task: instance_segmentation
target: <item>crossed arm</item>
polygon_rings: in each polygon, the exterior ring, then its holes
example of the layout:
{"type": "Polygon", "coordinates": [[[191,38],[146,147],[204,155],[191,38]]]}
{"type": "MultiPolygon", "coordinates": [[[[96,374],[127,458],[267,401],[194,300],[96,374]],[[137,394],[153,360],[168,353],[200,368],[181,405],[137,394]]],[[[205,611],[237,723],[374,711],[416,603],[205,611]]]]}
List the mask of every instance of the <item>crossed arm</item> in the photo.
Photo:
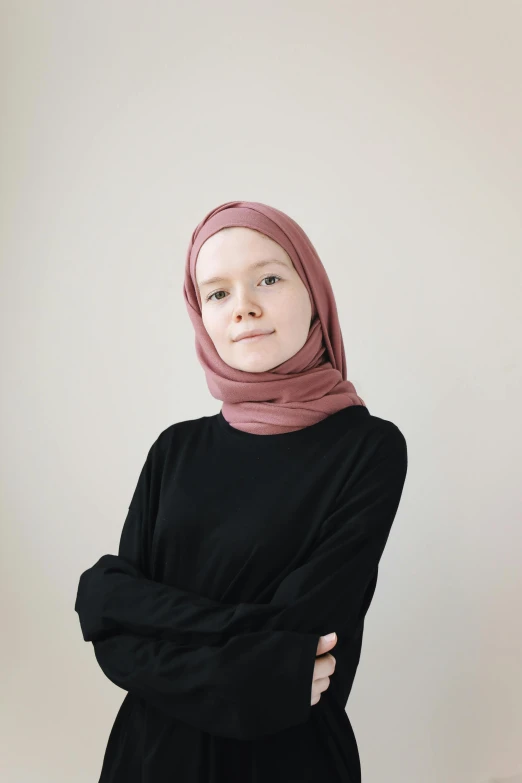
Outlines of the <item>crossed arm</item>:
{"type": "Polygon", "coordinates": [[[310,710],[310,692],[319,636],[336,630],[340,643],[357,632],[369,604],[379,563],[398,507],[407,471],[406,441],[394,424],[382,434],[369,462],[341,491],[335,510],[324,520],[313,555],[283,579],[269,603],[223,603],[148,578],[144,552],[150,472],[144,465],[122,532],[118,555],[105,555],[81,575],[75,604],[85,641],[92,641],[97,661],[108,678],[118,686],[146,700],[169,715],[215,735],[249,739],[270,734],[306,721],[310,710]]]}

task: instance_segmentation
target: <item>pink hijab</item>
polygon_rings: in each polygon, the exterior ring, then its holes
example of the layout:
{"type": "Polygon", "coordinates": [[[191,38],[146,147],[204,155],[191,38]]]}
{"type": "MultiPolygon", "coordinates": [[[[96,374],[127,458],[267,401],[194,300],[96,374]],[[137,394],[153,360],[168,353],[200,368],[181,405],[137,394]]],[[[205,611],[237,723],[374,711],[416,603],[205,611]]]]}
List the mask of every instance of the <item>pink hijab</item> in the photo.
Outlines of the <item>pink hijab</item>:
{"type": "Polygon", "coordinates": [[[354,385],[348,381],[343,340],[334,296],[328,276],[315,249],[305,233],[293,219],[277,209],[258,202],[232,201],[222,204],[208,213],[195,229],[187,253],[184,284],[184,296],[189,315],[195,330],[195,346],[198,359],[203,367],[211,395],[223,401],[222,415],[232,427],[254,434],[280,434],[307,427],[348,406],[366,404],[357,394],[354,385]],[[258,373],[252,373],[233,368],[221,359],[204,326],[201,315],[201,302],[195,276],[196,261],[202,244],[220,229],[231,226],[242,226],[257,230],[274,240],[287,252],[309,293],[312,304],[312,321],[306,343],[296,354],[272,370],[258,373]]]}

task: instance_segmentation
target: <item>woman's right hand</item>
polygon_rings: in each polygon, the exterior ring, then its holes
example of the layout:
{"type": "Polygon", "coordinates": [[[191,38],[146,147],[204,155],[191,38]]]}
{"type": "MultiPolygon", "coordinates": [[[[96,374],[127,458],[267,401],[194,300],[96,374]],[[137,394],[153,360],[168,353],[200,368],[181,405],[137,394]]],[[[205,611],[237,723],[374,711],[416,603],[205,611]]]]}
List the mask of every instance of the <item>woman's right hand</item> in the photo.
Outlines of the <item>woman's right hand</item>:
{"type": "Polygon", "coordinates": [[[336,659],[328,651],[334,647],[337,642],[337,635],[333,634],[332,639],[328,640],[326,636],[321,636],[318,643],[316,660],[314,668],[311,695],[311,705],[315,704],[319,701],[322,692],[328,688],[330,683],[330,675],[335,671],[336,659]]]}

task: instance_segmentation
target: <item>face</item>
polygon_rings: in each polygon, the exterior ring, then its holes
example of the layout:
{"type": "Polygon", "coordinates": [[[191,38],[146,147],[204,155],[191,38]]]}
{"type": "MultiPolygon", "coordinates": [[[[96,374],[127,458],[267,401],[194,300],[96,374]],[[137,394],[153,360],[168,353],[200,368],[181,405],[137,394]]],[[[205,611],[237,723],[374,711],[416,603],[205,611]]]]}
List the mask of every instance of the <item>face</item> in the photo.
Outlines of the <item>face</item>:
{"type": "Polygon", "coordinates": [[[243,227],[228,227],[211,236],[200,248],[196,265],[196,279],[201,301],[203,323],[220,357],[231,367],[248,372],[263,372],[275,368],[297,353],[306,342],[311,323],[312,306],[308,292],[286,251],[275,241],[255,230],[243,227]],[[269,334],[251,339],[236,340],[243,333],[251,330],[266,330],[269,334]]]}

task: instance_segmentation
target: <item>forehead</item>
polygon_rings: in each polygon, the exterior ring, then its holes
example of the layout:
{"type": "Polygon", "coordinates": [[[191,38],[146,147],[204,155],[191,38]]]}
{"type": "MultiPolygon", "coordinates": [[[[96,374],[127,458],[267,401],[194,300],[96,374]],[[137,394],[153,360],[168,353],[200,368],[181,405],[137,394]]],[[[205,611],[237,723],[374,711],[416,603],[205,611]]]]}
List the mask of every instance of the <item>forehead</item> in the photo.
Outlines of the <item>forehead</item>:
{"type": "Polygon", "coordinates": [[[250,270],[257,271],[270,264],[277,266],[283,271],[284,269],[293,270],[293,264],[286,251],[276,242],[260,232],[243,227],[233,227],[221,230],[207,239],[200,248],[195,269],[196,279],[200,287],[216,282],[228,279],[227,275],[250,270]]]}

